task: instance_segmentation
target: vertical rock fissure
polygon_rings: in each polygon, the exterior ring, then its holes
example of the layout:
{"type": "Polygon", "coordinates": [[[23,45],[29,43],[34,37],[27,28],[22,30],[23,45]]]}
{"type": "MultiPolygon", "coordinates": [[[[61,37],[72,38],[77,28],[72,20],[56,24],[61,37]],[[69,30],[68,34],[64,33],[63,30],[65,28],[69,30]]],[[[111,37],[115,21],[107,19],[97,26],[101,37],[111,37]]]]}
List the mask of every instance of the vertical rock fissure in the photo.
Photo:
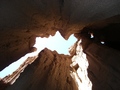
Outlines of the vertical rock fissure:
{"type": "Polygon", "coordinates": [[[78,86],[78,90],[92,90],[92,84],[88,76],[87,70],[89,65],[88,61],[86,57],[86,55],[83,51],[81,43],[82,43],[82,40],[80,39],[77,44],[76,51],[76,56],[75,54],[72,58],[72,62],[70,66],[74,69],[71,71],[71,75],[72,77],[75,81],[78,86]]]}

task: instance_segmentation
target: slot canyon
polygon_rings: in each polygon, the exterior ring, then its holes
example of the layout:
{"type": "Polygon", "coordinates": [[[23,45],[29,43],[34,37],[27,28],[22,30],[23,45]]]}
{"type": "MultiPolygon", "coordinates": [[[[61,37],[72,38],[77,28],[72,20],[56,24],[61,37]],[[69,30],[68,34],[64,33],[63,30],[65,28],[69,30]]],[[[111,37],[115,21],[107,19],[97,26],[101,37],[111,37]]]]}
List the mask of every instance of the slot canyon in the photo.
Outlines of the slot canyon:
{"type": "MultiPolygon", "coordinates": [[[[44,38],[48,38],[51,36],[55,36],[56,32],[59,32],[62,38],[67,41],[72,34],[78,40],[68,49],[69,55],[59,53],[57,50],[51,50],[47,47],[38,52],[38,55],[29,57],[11,74],[4,77],[0,77],[0,90],[120,90],[120,45],[120,1],[118,0],[1,0],[0,3],[0,73],[5,68],[22,57],[29,53],[37,52],[37,47],[34,47],[37,37],[44,38]]],[[[61,42],[57,47],[64,51],[64,48],[60,48],[64,44],[61,42]]],[[[46,44],[58,45],[58,44],[50,41],[46,44]]],[[[38,43],[40,43],[38,47],[44,46],[42,41],[38,43]]],[[[56,40],[60,42],[57,38],[56,40]]]]}

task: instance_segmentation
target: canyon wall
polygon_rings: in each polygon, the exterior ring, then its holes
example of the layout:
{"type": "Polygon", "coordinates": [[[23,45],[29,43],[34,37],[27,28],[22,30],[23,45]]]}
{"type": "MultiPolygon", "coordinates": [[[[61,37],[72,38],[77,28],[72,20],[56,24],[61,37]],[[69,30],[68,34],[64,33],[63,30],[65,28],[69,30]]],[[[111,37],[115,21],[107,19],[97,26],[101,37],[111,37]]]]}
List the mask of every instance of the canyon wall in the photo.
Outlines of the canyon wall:
{"type": "MultiPolygon", "coordinates": [[[[119,36],[116,36],[112,38],[113,39],[107,37],[109,36],[119,34],[119,31],[120,27],[119,23],[111,23],[113,24],[108,24],[103,27],[99,27],[99,25],[85,27],[82,31],[81,33],[75,35],[78,39],[78,40],[74,46],[72,46],[70,51],[71,55],[72,56],[66,56],[61,54],[61,55],[54,51],[53,52],[47,49],[45,49],[41,52],[40,52],[38,57],[32,64],[28,65],[22,73],[20,72],[21,73],[19,78],[11,85],[10,83],[15,80],[14,79],[14,78],[9,82],[5,84],[1,78],[0,86],[1,84],[1,90],[27,90],[25,89],[32,90],[34,89],[39,90],[89,90],[119,90],[120,88],[119,86],[120,82],[119,78],[120,74],[119,72],[120,67],[119,65],[120,53],[119,48],[115,46],[120,43],[119,42],[119,36]],[[108,44],[111,42],[115,42],[115,44],[114,45],[108,44]],[[93,33],[94,38],[91,38],[91,33],[93,33]],[[102,39],[105,43],[103,45],[101,42],[102,39]],[[105,31],[110,31],[106,35],[105,31]]],[[[8,79],[3,79],[6,80],[8,79]]]]}
{"type": "Polygon", "coordinates": [[[119,72],[120,67],[119,65],[120,51],[117,50],[100,43],[94,41],[94,39],[86,37],[82,36],[76,43],[72,48],[70,52],[74,52],[73,56],[70,56],[60,55],[55,51],[53,51],[53,52],[47,49],[45,49],[41,52],[40,53],[37,59],[31,64],[22,72],[20,76],[13,85],[6,85],[6,87],[7,89],[4,90],[29,90],[37,89],[35,90],[119,90],[120,88],[119,86],[120,82],[119,77],[120,73],[119,72]]]}
{"type": "Polygon", "coordinates": [[[71,76],[70,75],[70,65],[71,63],[70,56],[60,55],[55,51],[53,51],[53,52],[47,49],[43,49],[45,50],[41,51],[37,59],[31,64],[26,67],[28,68],[25,68],[24,72],[22,72],[20,76],[13,85],[9,86],[6,90],[78,90],[77,87],[76,83],[75,82],[71,76]]]}
{"type": "Polygon", "coordinates": [[[6,1],[2,0],[0,2],[0,58],[1,56],[0,65],[0,70],[1,70],[27,53],[30,52],[33,45],[34,39],[30,39],[37,36],[43,37],[47,37],[50,35],[54,35],[57,30],[60,31],[61,35],[67,40],[69,36],[74,33],[79,33],[82,29],[85,26],[91,23],[101,20],[120,14],[120,9],[119,11],[120,5],[120,1],[116,0],[103,0],[99,1],[91,0],[93,1],[86,0],[82,1],[76,0],[50,0],[52,1],[44,0],[11,0],[13,1],[5,0],[6,1]]]}
{"type": "Polygon", "coordinates": [[[118,0],[102,0],[98,1],[92,0],[91,1],[87,0],[82,1],[80,0],[31,0],[1,0],[0,3],[0,63],[0,70],[1,70],[27,53],[32,52],[32,48],[35,43],[35,37],[39,36],[42,37],[47,37],[50,35],[54,35],[57,29],[66,40],[69,36],[74,33],[78,40],[71,50],[71,56],[60,55],[55,51],[53,52],[45,48],[41,53],[40,51],[38,58],[31,64],[27,66],[20,76],[12,86],[11,83],[15,79],[13,78],[11,82],[6,83],[3,81],[8,79],[0,79],[0,90],[27,90],[25,89],[32,90],[40,90],[38,89],[45,90],[86,90],[84,89],[91,90],[119,90],[120,88],[119,86],[120,82],[119,78],[120,74],[120,68],[119,64],[120,54],[119,50],[120,40],[120,36],[119,38],[120,32],[120,1],[118,0]],[[91,34],[93,34],[94,38],[91,38],[91,34]],[[101,41],[105,42],[105,44],[101,44],[101,41]]]}
{"type": "Polygon", "coordinates": [[[93,43],[94,44],[90,44],[89,47],[85,50],[89,64],[88,70],[88,74],[90,81],[91,79],[92,85],[93,85],[92,90],[119,90],[120,88],[119,83],[120,85],[120,68],[119,64],[120,62],[119,60],[120,56],[120,52],[113,49],[102,46],[97,45],[93,43]]]}
{"type": "Polygon", "coordinates": [[[119,86],[120,82],[119,78],[120,72],[119,73],[120,69],[120,65],[119,67],[120,60],[119,62],[120,55],[120,51],[116,50],[106,46],[99,43],[95,43],[92,41],[84,38],[82,41],[83,41],[83,48],[85,49],[83,49],[89,64],[87,71],[88,72],[88,76],[90,80],[92,83],[92,90],[119,90],[120,88],[119,86]],[[85,43],[87,43],[88,44],[86,47],[85,43]],[[88,43],[89,40],[89,44],[88,43]]]}
{"type": "MultiPolygon", "coordinates": [[[[119,33],[120,35],[119,29],[120,31],[120,22],[112,23],[107,24],[107,25],[102,22],[101,23],[103,24],[100,24],[100,22],[98,24],[89,26],[83,29],[83,30],[80,35],[82,37],[80,37],[82,41],[81,43],[83,48],[83,51],[86,55],[86,57],[88,61],[89,65],[87,70],[89,79],[92,83],[92,90],[119,90],[120,88],[119,83],[120,85],[119,75],[120,77],[120,65],[119,67],[120,61],[120,49],[118,45],[120,44],[119,33]],[[102,40],[105,43],[101,43],[102,40]],[[93,35],[93,37],[90,36],[93,35]]],[[[118,20],[119,22],[119,17],[118,20]]]]}

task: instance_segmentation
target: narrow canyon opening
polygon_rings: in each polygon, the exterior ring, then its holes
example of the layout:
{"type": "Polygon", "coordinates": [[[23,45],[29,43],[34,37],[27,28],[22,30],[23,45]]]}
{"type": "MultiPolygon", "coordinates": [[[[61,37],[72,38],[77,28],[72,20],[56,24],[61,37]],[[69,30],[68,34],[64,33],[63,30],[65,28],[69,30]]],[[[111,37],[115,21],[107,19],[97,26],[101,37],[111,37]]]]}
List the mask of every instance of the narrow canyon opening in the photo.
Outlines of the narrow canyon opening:
{"type": "MultiPolygon", "coordinates": [[[[59,68],[55,67],[52,69],[58,70],[60,68],[63,70],[66,68],[68,69],[68,71],[65,71],[67,70],[60,72],[62,71],[58,72],[65,73],[67,72],[68,75],[66,81],[69,85],[73,84],[73,86],[70,88],[76,88],[76,90],[80,90],[83,89],[87,90],[91,90],[92,86],[92,84],[88,77],[87,69],[89,65],[89,64],[86,58],[86,54],[82,52],[84,51],[83,50],[81,44],[82,40],[77,40],[77,39],[73,34],[66,40],[62,37],[58,31],[57,31],[55,35],[53,36],[50,35],[48,38],[44,37],[43,38],[39,37],[36,37],[35,42],[32,49],[34,49],[34,51],[25,55],[15,62],[11,64],[2,71],[0,73],[1,76],[0,76],[4,83],[8,83],[12,85],[8,90],[14,89],[13,88],[14,84],[17,79],[19,80],[20,74],[25,72],[27,72],[23,70],[25,69],[30,66],[30,65],[36,63],[34,62],[38,62],[35,60],[41,57],[37,54],[41,54],[44,51],[48,53],[48,51],[52,53],[53,55],[56,54],[54,58],[56,58],[55,60],[58,60],[58,63],[62,66],[59,66],[59,68]],[[62,59],[63,58],[68,62],[65,64],[63,65],[60,64],[63,63],[65,62],[62,59]],[[62,57],[62,58],[57,58],[58,57],[62,57]],[[67,68],[66,65],[68,63],[67,68]],[[62,62],[60,61],[59,60],[62,60],[62,62]],[[76,54],[76,55],[73,54],[77,53],[76,54]],[[72,83],[70,82],[73,81],[72,83]],[[74,81],[74,84],[73,83],[74,81]]],[[[45,60],[47,59],[43,59],[44,63],[49,61],[49,57],[52,58],[49,56],[45,55],[46,58],[48,58],[48,61],[45,60]]],[[[64,75],[61,74],[61,77],[66,78],[66,75],[62,74],[64,75]]],[[[53,75],[49,77],[56,77],[53,75]]],[[[56,81],[52,82],[54,84],[55,82],[56,81]]],[[[55,87],[51,87],[51,89],[53,88],[55,87]]],[[[68,87],[69,86],[65,87],[68,88],[68,87]]],[[[59,78],[58,75],[57,77],[59,78]]],[[[42,64],[41,62],[40,64],[42,64]]],[[[51,68],[50,66],[49,68],[51,68]]],[[[54,73],[53,71],[52,73],[54,73]]],[[[40,88],[42,88],[41,86],[40,88]]],[[[61,88],[63,88],[62,86],[61,88]]],[[[17,87],[16,89],[18,89],[17,87]]],[[[21,89],[20,87],[19,89],[21,89]]]]}
{"type": "Polygon", "coordinates": [[[120,0],[101,0],[97,1],[93,0],[89,1],[90,0],[10,0],[1,0],[0,3],[0,72],[0,90],[120,90],[120,8],[120,0]],[[13,68],[3,69],[12,63],[13,62],[13,68]],[[11,72],[11,74],[7,76],[4,75],[9,72],[11,72]],[[20,66],[15,62],[19,62],[20,66]],[[69,50],[67,49],[64,48],[69,47],[69,50]],[[60,38],[56,37],[60,35],[60,38]],[[38,42],[38,44],[34,42],[38,42]]]}
{"type": "MultiPolygon", "coordinates": [[[[13,78],[12,74],[16,73],[16,72],[20,74],[20,73],[24,71],[24,70],[27,66],[27,65],[32,63],[37,58],[39,53],[44,49],[46,48],[52,51],[56,51],[59,53],[57,54],[62,54],[70,56],[70,52],[69,51],[72,46],[74,46],[75,42],[76,44],[77,39],[73,34],[67,39],[69,40],[65,40],[61,35],[58,30],[53,37],[52,35],[51,37],[51,34],[48,38],[44,37],[36,37],[35,41],[35,45],[34,43],[32,50],[33,48],[32,52],[28,53],[22,57],[11,64],[5,68],[0,72],[0,78],[5,80],[6,84],[7,83],[11,82],[11,84],[15,83],[13,81],[12,83],[11,80],[5,78],[13,78]],[[17,72],[18,71],[20,72],[17,72]]],[[[16,81],[16,80],[19,76],[15,79],[13,80],[16,81]]]]}
{"type": "MultiPolygon", "coordinates": [[[[35,44],[30,48],[32,48],[31,53],[29,53],[22,57],[17,61],[13,63],[13,67],[11,67],[2,72],[0,72],[1,78],[1,82],[0,80],[1,85],[4,85],[3,90],[15,90],[31,90],[35,89],[46,90],[50,89],[51,90],[82,90],[95,90],[104,88],[100,86],[102,86],[106,85],[105,89],[110,89],[111,87],[107,84],[105,83],[109,82],[109,84],[113,84],[114,79],[113,78],[102,83],[98,83],[102,81],[101,77],[105,79],[108,75],[108,78],[115,76],[115,77],[119,78],[117,74],[119,70],[119,56],[120,58],[119,50],[120,49],[115,46],[111,46],[110,42],[115,40],[118,39],[117,36],[113,39],[108,36],[110,36],[114,33],[111,29],[107,28],[109,26],[106,26],[99,31],[99,30],[91,28],[93,26],[89,26],[84,28],[83,29],[80,33],[73,34],[66,40],[62,37],[58,30],[54,36],[50,35],[48,38],[44,37],[36,37],[35,40],[35,44]],[[8,75],[9,70],[12,74],[5,77],[4,76],[6,71],[8,75]],[[106,32],[107,29],[111,33],[107,34],[106,32]],[[107,73],[103,76],[101,73],[105,73],[103,72],[107,73]],[[109,55],[109,58],[105,55],[109,55]],[[114,63],[110,63],[113,61],[114,59],[114,63]],[[113,74],[112,71],[116,71],[113,74]],[[102,50],[104,52],[99,52],[102,50]],[[113,55],[113,51],[114,53],[114,58],[113,55]],[[16,63],[16,62],[20,64],[16,64],[16,63]],[[21,85],[21,87],[17,86],[21,85]],[[105,30],[103,29],[106,28],[105,30]],[[100,77],[95,77],[98,76],[100,77]]],[[[117,33],[118,31],[119,27],[116,31],[117,33]]],[[[117,84],[120,81],[116,81],[117,84]]],[[[120,87],[115,87],[118,88],[120,87]]]]}

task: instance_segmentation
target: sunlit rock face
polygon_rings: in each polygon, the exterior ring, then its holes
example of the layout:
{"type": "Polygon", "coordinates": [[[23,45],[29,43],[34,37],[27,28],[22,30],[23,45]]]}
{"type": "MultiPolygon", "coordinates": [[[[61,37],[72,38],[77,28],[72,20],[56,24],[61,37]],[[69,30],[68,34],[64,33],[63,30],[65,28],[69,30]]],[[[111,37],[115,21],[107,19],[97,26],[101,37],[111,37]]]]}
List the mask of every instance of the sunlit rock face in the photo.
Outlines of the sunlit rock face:
{"type": "Polygon", "coordinates": [[[73,70],[72,70],[70,74],[71,76],[75,81],[77,85],[78,89],[79,90],[92,90],[92,84],[89,78],[88,79],[88,74],[87,70],[89,66],[88,59],[87,61],[86,55],[83,51],[83,49],[81,43],[82,42],[81,39],[80,39],[77,44],[76,49],[76,56],[75,54],[72,58],[72,62],[70,66],[71,66],[73,70]]]}
{"type": "MultiPolygon", "coordinates": [[[[30,65],[22,72],[20,76],[13,85],[9,86],[3,87],[5,88],[7,87],[7,90],[24,90],[29,89],[27,90],[32,90],[36,89],[37,90],[41,89],[42,90],[113,90],[118,90],[120,89],[119,85],[120,83],[119,78],[120,74],[119,72],[120,66],[119,68],[120,60],[119,62],[120,57],[120,53],[119,49],[107,45],[106,43],[108,43],[111,41],[116,41],[118,37],[116,36],[111,39],[107,38],[113,34],[113,36],[119,34],[119,23],[113,23],[111,24],[103,25],[101,24],[93,26],[89,26],[83,29],[82,32],[76,35],[78,39],[78,40],[74,46],[72,46],[70,51],[71,55],[71,56],[60,55],[56,52],[55,51],[53,52],[47,49],[44,50],[40,53],[38,58],[30,65]],[[101,44],[101,39],[105,41],[105,44],[101,44]],[[94,37],[91,38],[91,32],[94,37]],[[104,33],[104,38],[101,38],[102,37],[104,33]],[[106,31],[108,32],[109,30],[109,33],[105,33],[106,31]],[[114,32],[115,31],[117,31],[117,34],[114,32]],[[111,29],[111,28],[115,30],[113,31],[111,29]]],[[[3,85],[7,85],[2,83],[3,85]]]]}
{"type": "Polygon", "coordinates": [[[70,68],[71,61],[70,56],[60,55],[55,51],[53,51],[53,52],[47,49],[44,49],[39,55],[39,56],[32,64],[28,66],[16,81],[13,85],[8,87],[6,90],[78,90],[77,85],[74,80],[70,75],[70,70],[71,66],[70,68]]]}
{"type": "Polygon", "coordinates": [[[0,89],[4,89],[8,86],[7,90],[37,90],[38,88],[42,90],[46,89],[50,90],[73,90],[82,89],[82,86],[86,86],[87,89],[90,89],[92,86],[92,90],[120,90],[119,84],[120,85],[119,79],[120,73],[119,66],[120,62],[119,61],[120,57],[119,53],[120,48],[115,46],[120,44],[120,36],[119,38],[120,32],[119,33],[120,27],[120,0],[102,0],[98,1],[92,0],[91,1],[87,0],[18,0],[11,0],[13,1],[5,0],[1,0],[0,3],[0,59],[0,70],[1,70],[12,62],[17,60],[24,55],[29,52],[35,51],[32,49],[35,42],[35,37],[47,37],[50,35],[54,35],[57,30],[59,30],[62,36],[66,39],[73,33],[79,33],[81,34],[76,34],[77,38],[81,39],[82,41],[80,46],[76,44],[73,48],[71,52],[72,56],[70,57],[62,55],[58,55],[56,52],[52,52],[46,49],[38,55],[39,57],[33,64],[29,65],[13,85],[9,86],[9,83],[5,84],[1,79],[0,84],[0,89]],[[92,32],[94,38],[89,39],[92,32]],[[105,45],[101,45],[101,41],[105,41],[105,45]],[[76,47],[79,47],[78,52],[76,47]],[[104,20],[100,22],[99,20],[104,20]],[[117,17],[114,15],[118,15],[117,17]],[[93,26],[90,25],[93,24],[93,26]],[[86,60],[85,56],[86,54],[86,60]]]}
{"type": "MultiPolygon", "coordinates": [[[[75,47],[71,47],[71,49],[75,49],[76,53],[73,57],[71,56],[60,54],[59,54],[55,51],[53,51],[53,52],[47,49],[45,49],[41,52],[36,60],[24,70],[24,68],[35,58],[28,58],[28,60],[22,65],[21,65],[19,69],[11,75],[4,78],[2,80],[7,83],[7,82],[13,86],[8,86],[7,90],[27,90],[25,89],[31,90],[35,89],[36,90],[40,90],[38,89],[45,90],[91,90],[92,86],[92,84],[88,77],[87,69],[89,65],[88,61],[85,54],[83,51],[81,44],[81,40],[80,40],[73,46],[75,47]],[[20,73],[22,72],[24,73],[20,73]],[[16,83],[15,81],[16,79],[16,83]],[[20,74],[20,77],[19,76],[20,74]]],[[[71,53],[73,52],[71,51],[70,51],[71,53]]]]}

